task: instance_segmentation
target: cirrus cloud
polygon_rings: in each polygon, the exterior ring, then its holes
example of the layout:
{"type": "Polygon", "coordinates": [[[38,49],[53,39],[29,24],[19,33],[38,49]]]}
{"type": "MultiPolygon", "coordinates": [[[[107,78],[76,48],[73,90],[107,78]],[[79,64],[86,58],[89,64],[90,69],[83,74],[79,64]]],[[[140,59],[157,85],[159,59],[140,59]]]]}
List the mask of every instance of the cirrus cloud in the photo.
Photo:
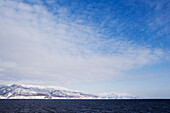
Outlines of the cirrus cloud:
{"type": "Polygon", "coordinates": [[[88,24],[84,24],[79,18],[74,17],[79,16],[75,14],[73,19],[70,15],[68,9],[59,6],[56,10],[57,14],[50,13],[47,8],[41,4],[30,4],[26,3],[7,0],[8,1],[2,0],[0,3],[0,67],[0,73],[1,81],[25,81],[27,80],[31,82],[33,81],[38,82],[51,82],[50,84],[61,84],[65,81],[69,81],[69,83],[84,81],[90,81],[101,80],[118,77],[122,75],[125,71],[151,64],[158,62],[165,53],[160,49],[155,49],[147,47],[148,46],[138,45],[124,37],[111,37],[106,33],[100,29],[93,25],[88,24]]]}

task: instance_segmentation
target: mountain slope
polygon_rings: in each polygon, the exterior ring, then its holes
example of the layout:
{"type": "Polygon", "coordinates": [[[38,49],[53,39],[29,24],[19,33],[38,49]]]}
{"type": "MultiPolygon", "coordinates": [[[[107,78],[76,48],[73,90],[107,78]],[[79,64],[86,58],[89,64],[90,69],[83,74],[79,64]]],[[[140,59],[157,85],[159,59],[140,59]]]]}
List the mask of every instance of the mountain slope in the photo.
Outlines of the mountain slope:
{"type": "Polygon", "coordinates": [[[50,88],[46,88],[30,87],[25,87],[20,85],[14,84],[10,86],[0,86],[0,97],[3,98],[29,98],[27,99],[34,98],[40,99],[47,98],[64,98],[69,99],[74,98],[78,99],[85,98],[83,99],[90,98],[88,99],[93,98],[97,98],[99,97],[94,95],[88,94],[87,94],[79,92],[72,91],[66,90],[61,90],[50,88]]]}
{"type": "Polygon", "coordinates": [[[10,86],[4,85],[0,85],[0,99],[134,99],[139,98],[139,97],[128,94],[122,93],[114,93],[116,92],[108,93],[103,93],[98,95],[88,94],[76,91],[72,91],[64,88],[47,88],[35,86],[27,86],[14,84],[10,86]]]}

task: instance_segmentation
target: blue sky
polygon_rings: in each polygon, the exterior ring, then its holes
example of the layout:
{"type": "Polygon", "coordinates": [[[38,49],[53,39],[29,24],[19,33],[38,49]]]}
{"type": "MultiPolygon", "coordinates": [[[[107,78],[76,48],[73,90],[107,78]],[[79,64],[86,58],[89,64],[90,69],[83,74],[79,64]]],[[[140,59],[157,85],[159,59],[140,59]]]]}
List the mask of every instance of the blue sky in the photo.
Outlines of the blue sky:
{"type": "Polygon", "coordinates": [[[155,98],[169,98],[170,92],[170,39],[170,2],[166,0],[114,0],[33,0],[1,0],[0,5],[0,79],[1,84],[10,84],[14,83],[25,84],[48,85],[60,86],[91,93],[112,92],[122,92],[140,96],[155,98]]]}

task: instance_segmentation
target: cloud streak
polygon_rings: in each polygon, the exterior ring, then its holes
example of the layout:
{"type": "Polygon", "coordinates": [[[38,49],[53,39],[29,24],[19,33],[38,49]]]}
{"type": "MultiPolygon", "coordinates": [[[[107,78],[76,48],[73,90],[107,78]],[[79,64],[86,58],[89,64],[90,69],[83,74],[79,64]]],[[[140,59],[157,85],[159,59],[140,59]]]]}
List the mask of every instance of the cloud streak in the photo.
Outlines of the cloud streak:
{"type": "Polygon", "coordinates": [[[66,81],[70,81],[67,83],[71,83],[85,81],[90,81],[103,80],[111,78],[115,78],[121,76],[124,72],[132,69],[139,68],[143,66],[152,64],[157,63],[164,54],[164,52],[160,49],[155,49],[136,44],[136,43],[127,39],[123,37],[110,37],[104,30],[97,27],[91,24],[85,24],[77,17],[76,19],[75,17],[80,15],[74,15],[73,17],[69,17],[68,9],[60,6],[56,9],[57,14],[51,13],[46,7],[41,4],[30,4],[22,2],[11,1],[7,0],[7,1],[2,0],[0,3],[0,62],[0,75],[1,81],[20,81],[37,82],[42,83],[47,82],[50,84],[55,84],[60,85],[66,81]]]}

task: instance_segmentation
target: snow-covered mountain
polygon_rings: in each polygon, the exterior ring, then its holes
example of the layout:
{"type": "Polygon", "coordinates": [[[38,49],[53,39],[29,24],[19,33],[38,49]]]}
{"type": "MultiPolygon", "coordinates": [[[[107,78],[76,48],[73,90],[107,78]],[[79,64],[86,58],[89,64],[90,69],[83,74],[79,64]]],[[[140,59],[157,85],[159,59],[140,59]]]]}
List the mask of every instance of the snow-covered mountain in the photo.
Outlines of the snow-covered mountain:
{"type": "Polygon", "coordinates": [[[131,95],[131,94],[116,92],[111,92],[107,93],[102,93],[98,95],[100,97],[104,99],[139,99],[142,97],[131,95]]]}
{"type": "Polygon", "coordinates": [[[137,98],[137,97],[130,95],[126,94],[114,93],[103,93],[99,95],[96,95],[84,93],[77,91],[73,91],[63,88],[49,88],[34,86],[29,86],[13,84],[13,85],[8,86],[6,85],[0,85],[0,99],[133,99],[137,98]]]}
{"type": "Polygon", "coordinates": [[[0,98],[9,99],[15,99],[19,98],[24,99],[46,99],[44,98],[49,99],[93,99],[98,98],[98,96],[84,93],[80,92],[73,91],[67,90],[62,90],[51,88],[47,88],[31,87],[27,87],[15,84],[14,84],[10,86],[1,85],[0,88],[0,98]]]}

